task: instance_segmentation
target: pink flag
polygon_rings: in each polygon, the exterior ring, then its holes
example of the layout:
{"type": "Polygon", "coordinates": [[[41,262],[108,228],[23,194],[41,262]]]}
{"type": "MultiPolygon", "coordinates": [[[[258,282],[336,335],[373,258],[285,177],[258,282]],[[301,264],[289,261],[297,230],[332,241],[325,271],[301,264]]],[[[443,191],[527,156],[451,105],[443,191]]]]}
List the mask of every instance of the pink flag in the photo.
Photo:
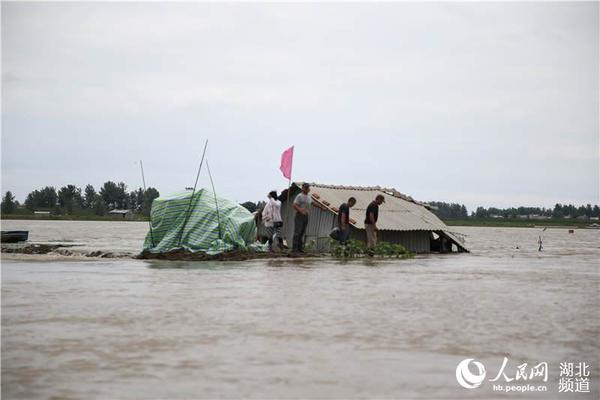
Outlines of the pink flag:
{"type": "Polygon", "coordinates": [[[284,178],[291,179],[292,165],[293,161],[293,157],[294,145],[283,152],[281,158],[281,162],[280,169],[283,174],[284,178]]]}

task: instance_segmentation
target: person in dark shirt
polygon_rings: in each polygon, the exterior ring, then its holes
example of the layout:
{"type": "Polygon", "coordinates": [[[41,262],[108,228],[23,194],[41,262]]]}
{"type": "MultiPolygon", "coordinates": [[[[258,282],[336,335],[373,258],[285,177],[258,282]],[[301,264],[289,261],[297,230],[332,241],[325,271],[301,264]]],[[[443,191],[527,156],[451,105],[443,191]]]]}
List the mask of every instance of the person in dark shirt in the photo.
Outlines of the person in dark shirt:
{"type": "Polygon", "coordinates": [[[378,229],[376,224],[378,219],[378,213],[380,205],[386,201],[383,195],[380,194],[376,196],[374,201],[370,203],[366,210],[365,227],[367,239],[367,247],[369,251],[369,254],[372,254],[373,249],[377,243],[377,233],[378,229]]]}
{"type": "Polygon", "coordinates": [[[310,186],[308,183],[303,183],[301,192],[295,198],[292,204],[293,209],[296,211],[294,222],[293,252],[303,253],[306,229],[308,224],[309,212],[312,202],[310,194],[309,196],[310,186]]]}
{"type": "Polygon", "coordinates": [[[337,223],[338,224],[339,232],[338,240],[342,245],[346,244],[349,234],[350,230],[349,222],[350,209],[356,204],[356,200],[354,197],[350,197],[346,203],[342,203],[339,207],[337,223]]]}

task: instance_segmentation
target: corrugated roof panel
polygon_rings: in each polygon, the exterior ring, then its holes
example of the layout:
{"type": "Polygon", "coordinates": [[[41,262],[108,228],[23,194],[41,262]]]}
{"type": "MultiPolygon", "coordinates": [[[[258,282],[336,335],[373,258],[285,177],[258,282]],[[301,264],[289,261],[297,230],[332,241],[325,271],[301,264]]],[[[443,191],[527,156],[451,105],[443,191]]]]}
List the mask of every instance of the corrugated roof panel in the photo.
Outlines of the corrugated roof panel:
{"type": "Polygon", "coordinates": [[[378,194],[383,194],[386,201],[379,208],[378,228],[382,230],[447,230],[447,226],[437,217],[421,205],[380,191],[375,187],[364,188],[342,187],[337,187],[313,184],[310,190],[318,193],[319,197],[313,196],[313,200],[327,206],[331,209],[336,208],[342,203],[347,201],[349,197],[355,197],[357,202],[350,212],[350,217],[357,222],[355,226],[360,229],[364,229],[364,222],[368,205],[373,201],[378,194]]]}

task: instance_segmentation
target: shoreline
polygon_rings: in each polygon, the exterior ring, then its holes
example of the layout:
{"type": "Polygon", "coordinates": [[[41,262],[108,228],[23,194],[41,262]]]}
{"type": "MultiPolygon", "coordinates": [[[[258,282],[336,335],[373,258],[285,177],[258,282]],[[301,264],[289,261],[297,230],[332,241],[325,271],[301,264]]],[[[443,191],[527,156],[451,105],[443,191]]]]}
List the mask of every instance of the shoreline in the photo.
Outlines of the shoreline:
{"type": "Polygon", "coordinates": [[[87,250],[77,249],[77,245],[46,243],[34,243],[28,242],[19,244],[9,244],[3,243],[1,247],[1,259],[17,261],[23,260],[50,261],[57,261],[71,260],[75,261],[120,260],[126,259],[135,260],[189,261],[234,261],[292,259],[296,260],[309,259],[335,258],[327,254],[313,253],[261,252],[237,250],[212,255],[200,252],[194,253],[183,250],[176,250],[165,253],[152,253],[143,251],[138,253],[128,252],[115,252],[108,250],[87,250]]]}
{"type": "Polygon", "coordinates": [[[93,221],[100,222],[104,221],[113,222],[147,222],[150,220],[146,217],[140,218],[135,217],[131,218],[125,218],[117,216],[97,216],[65,215],[43,216],[19,215],[1,215],[0,221],[9,220],[41,221],[93,221]]]}
{"type": "Polygon", "coordinates": [[[561,229],[599,229],[596,227],[589,226],[595,223],[598,224],[598,221],[558,220],[560,219],[537,220],[493,219],[448,219],[443,221],[447,226],[482,227],[524,228],[538,228],[561,229]]]}
{"type": "Polygon", "coordinates": [[[137,252],[81,249],[77,249],[78,245],[36,242],[38,243],[29,242],[18,244],[1,244],[1,260],[21,261],[25,260],[46,261],[59,261],[70,260],[77,261],[118,260],[175,261],[213,261],[226,262],[230,261],[277,260],[345,260],[345,261],[362,259],[375,260],[398,260],[415,257],[404,257],[384,255],[376,255],[372,257],[365,255],[357,255],[350,257],[336,257],[329,253],[319,253],[309,252],[303,253],[281,252],[264,252],[249,250],[234,250],[211,255],[203,252],[191,252],[187,250],[174,250],[164,253],[151,253],[147,251],[137,252]]]}

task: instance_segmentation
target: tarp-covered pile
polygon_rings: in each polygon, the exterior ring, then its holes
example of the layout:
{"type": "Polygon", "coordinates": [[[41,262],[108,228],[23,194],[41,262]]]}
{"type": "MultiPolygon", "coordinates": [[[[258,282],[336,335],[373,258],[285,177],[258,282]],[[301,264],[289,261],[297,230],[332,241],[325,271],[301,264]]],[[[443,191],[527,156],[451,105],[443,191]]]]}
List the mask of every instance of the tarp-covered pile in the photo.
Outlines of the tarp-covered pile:
{"type": "Polygon", "coordinates": [[[193,252],[204,252],[208,254],[214,254],[237,249],[244,249],[255,240],[256,228],[253,215],[243,207],[235,202],[223,198],[215,197],[213,193],[205,189],[195,192],[192,201],[192,191],[186,191],[155,199],[152,204],[151,215],[152,230],[146,236],[144,243],[144,250],[154,253],[162,253],[179,249],[183,249],[193,252]]]}

